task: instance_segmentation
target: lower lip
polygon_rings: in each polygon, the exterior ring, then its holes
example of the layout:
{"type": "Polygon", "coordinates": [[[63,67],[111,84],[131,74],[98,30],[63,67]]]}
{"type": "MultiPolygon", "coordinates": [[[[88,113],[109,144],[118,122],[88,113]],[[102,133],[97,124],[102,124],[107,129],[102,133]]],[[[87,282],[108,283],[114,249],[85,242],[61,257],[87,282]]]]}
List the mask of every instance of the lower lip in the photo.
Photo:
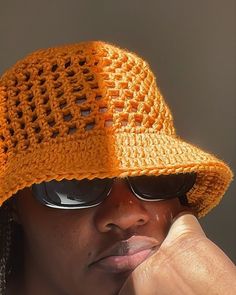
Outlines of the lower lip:
{"type": "Polygon", "coordinates": [[[116,273],[120,273],[134,270],[135,268],[151,255],[154,251],[153,249],[146,249],[131,255],[121,256],[111,256],[103,259],[94,264],[93,266],[99,269],[101,269],[108,272],[116,273]]]}

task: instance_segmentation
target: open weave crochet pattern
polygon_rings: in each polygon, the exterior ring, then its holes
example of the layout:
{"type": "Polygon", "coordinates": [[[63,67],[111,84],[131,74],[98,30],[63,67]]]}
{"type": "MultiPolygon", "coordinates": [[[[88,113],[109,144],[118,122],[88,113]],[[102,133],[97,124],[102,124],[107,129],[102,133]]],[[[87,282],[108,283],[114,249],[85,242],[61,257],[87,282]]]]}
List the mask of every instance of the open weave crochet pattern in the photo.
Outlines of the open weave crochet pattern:
{"type": "Polygon", "coordinates": [[[155,175],[193,172],[197,173],[196,183],[187,195],[189,203],[197,210],[199,217],[203,216],[219,203],[233,177],[233,173],[227,165],[210,153],[202,151],[199,147],[186,142],[176,135],[172,115],[156,83],[156,79],[147,62],[135,54],[112,44],[100,41],[89,41],[79,43],[38,50],[17,63],[0,78],[0,205],[17,191],[43,181],[69,179],[120,177],[143,175],[155,175]]]}

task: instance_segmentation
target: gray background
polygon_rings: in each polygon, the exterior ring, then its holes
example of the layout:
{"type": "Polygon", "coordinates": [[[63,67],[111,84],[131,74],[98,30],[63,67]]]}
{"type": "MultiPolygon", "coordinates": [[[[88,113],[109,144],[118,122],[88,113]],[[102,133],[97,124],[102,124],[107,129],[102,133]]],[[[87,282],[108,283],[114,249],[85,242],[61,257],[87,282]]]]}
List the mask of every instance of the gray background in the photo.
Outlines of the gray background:
{"type": "MultiPolygon", "coordinates": [[[[0,0],[0,74],[19,59],[36,49],[66,43],[72,43],[87,40],[100,40],[109,41],[136,52],[145,58],[151,65],[156,75],[161,90],[170,106],[175,119],[175,125],[178,133],[187,140],[213,153],[228,163],[235,172],[236,168],[236,135],[235,131],[236,119],[236,2],[232,0],[162,0],[131,1],[94,0],[80,1],[72,0],[8,1],[0,0]]],[[[208,236],[214,241],[236,262],[236,208],[235,183],[233,183],[219,206],[206,217],[201,222],[208,236]]]]}

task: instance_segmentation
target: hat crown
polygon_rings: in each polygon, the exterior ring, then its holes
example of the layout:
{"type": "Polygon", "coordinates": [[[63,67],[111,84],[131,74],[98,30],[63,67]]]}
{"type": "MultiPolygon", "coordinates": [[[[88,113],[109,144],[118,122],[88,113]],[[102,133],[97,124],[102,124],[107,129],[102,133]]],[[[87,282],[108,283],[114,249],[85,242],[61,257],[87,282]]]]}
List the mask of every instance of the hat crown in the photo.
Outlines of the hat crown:
{"type": "Polygon", "coordinates": [[[0,115],[2,149],[4,154],[12,151],[33,148],[40,143],[68,138],[82,138],[99,132],[103,133],[132,132],[136,133],[151,132],[163,133],[167,135],[175,135],[172,116],[156,84],[155,77],[147,63],[135,54],[110,44],[99,41],[90,41],[81,43],[39,50],[20,61],[3,75],[0,81],[1,96],[0,115]]]}
{"type": "Polygon", "coordinates": [[[175,133],[172,116],[156,84],[155,78],[148,64],[135,54],[110,44],[99,41],[92,41],[46,49],[38,50],[17,63],[0,78],[0,205],[18,191],[35,183],[52,180],[115,177],[185,173],[197,173],[196,183],[187,194],[188,201],[197,211],[199,216],[203,216],[220,201],[232,178],[233,174],[229,167],[214,156],[182,140],[175,133]]]}

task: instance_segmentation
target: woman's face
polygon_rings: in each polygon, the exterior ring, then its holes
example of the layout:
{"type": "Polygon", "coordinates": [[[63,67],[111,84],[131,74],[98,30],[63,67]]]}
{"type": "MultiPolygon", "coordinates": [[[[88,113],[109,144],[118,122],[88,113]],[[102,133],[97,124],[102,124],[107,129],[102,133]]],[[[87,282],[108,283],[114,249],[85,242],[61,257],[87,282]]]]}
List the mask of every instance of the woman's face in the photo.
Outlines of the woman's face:
{"type": "Polygon", "coordinates": [[[174,215],[187,208],[181,205],[178,198],[166,201],[150,202],[139,200],[130,190],[124,182],[118,182],[113,185],[112,193],[101,204],[93,208],[72,210],[50,208],[38,202],[32,195],[31,189],[27,188],[20,192],[17,198],[17,209],[18,221],[22,225],[24,233],[25,261],[25,293],[30,294],[62,294],[71,295],[80,294],[113,295],[117,294],[128,276],[136,266],[156,251],[166,236],[174,215]],[[110,258],[103,258],[110,255],[110,258]]]}

